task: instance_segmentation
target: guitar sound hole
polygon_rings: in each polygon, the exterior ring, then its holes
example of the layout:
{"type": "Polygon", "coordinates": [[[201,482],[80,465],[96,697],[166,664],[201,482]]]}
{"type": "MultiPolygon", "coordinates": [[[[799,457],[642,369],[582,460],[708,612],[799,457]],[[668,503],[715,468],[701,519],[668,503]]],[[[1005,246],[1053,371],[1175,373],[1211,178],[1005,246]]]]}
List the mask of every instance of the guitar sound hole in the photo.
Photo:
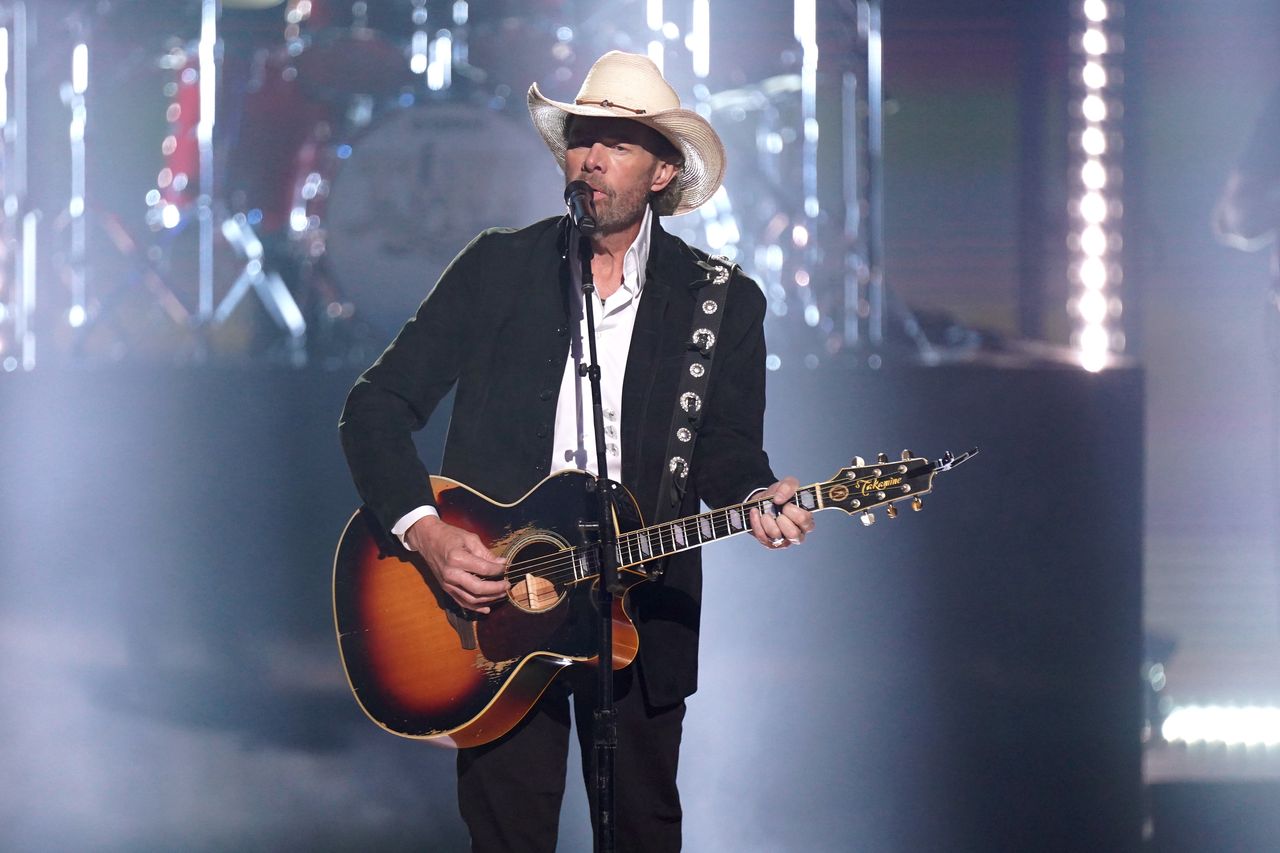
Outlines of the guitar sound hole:
{"type": "Polygon", "coordinates": [[[566,582],[572,579],[572,567],[570,555],[565,552],[565,544],[545,534],[535,536],[520,543],[512,552],[507,575],[511,585],[508,595],[514,605],[522,609],[533,612],[545,611],[555,607],[564,596],[566,582]]]}

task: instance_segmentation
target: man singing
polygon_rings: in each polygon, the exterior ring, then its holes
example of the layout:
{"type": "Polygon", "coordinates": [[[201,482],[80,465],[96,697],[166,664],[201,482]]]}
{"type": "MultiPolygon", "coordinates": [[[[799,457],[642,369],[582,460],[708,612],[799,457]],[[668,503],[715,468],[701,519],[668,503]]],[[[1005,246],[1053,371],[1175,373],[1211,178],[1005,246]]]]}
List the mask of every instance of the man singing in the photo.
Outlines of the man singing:
{"type": "MultiPolygon", "coordinates": [[[[772,496],[777,513],[750,512],[750,533],[772,551],[800,542],[813,526],[811,514],[790,502],[797,480],[775,478],[762,445],[765,382],[764,297],[735,267],[720,303],[696,299],[713,266],[705,255],[662,230],[658,216],[692,212],[715,193],[724,175],[724,145],[704,118],[685,108],[650,59],[614,51],[596,61],[572,104],[548,100],[532,85],[527,100],[533,123],[570,181],[588,183],[599,228],[589,237],[609,476],[627,487],[643,510],[672,518],[696,514],[701,501],[713,507],[741,503],[756,491],[772,496]],[[675,441],[692,445],[684,491],[673,505],[660,494],[695,313],[722,311],[710,375],[695,434],[683,429],[675,441]]],[[[497,501],[514,502],[547,476],[563,470],[597,468],[590,390],[578,367],[588,358],[576,232],[563,216],[516,229],[493,229],[480,234],[455,258],[415,315],[350,392],[340,425],[343,446],[359,493],[378,522],[424,559],[442,590],[479,620],[508,603],[504,566],[477,536],[439,519],[427,474],[410,438],[451,388],[456,390],[441,472],[497,501]]],[[[701,579],[698,549],[671,555],[661,579],[637,585],[628,600],[640,637],[638,661],[614,675],[618,725],[615,804],[617,849],[653,852],[680,849],[682,813],[675,779],[686,697],[695,691],[701,579]]],[[[555,849],[573,704],[584,758],[591,757],[594,672],[574,666],[557,679],[513,731],[491,743],[459,751],[457,766],[459,803],[476,851],[550,851],[555,849]]]]}

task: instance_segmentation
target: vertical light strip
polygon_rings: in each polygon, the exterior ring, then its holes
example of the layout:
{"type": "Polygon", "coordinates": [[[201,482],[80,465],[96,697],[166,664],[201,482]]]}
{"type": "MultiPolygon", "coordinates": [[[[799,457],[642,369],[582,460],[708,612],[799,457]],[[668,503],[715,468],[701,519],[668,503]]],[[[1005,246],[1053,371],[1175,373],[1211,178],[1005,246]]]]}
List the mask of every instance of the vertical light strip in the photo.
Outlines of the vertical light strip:
{"type": "Polygon", "coordinates": [[[217,93],[217,75],[215,61],[219,4],[216,0],[202,0],[201,28],[197,56],[198,60],[199,114],[196,127],[199,164],[200,191],[197,204],[198,227],[198,293],[199,317],[202,322],[207,322],[212,318],[214,309],[214,222],[213,199],[214,177],[213,134],[217,93]]]}
{"type": "Polygon", "coordinates": [[[451,84],[452,73],[453,41],[451,31],[442,28],[436,35],[429,48],[429,60],[426,71],[427,83],[430,90],[437,91],[447,89],[451,84]]]}
{"type": "Polygon", "coordinates": [[[1123,46],[1115,23],[1122,9],[1113,0],[1080,0],[1077,29],[1073,40],[1080,59],[1073,82],[1075,131],[1071,137],[1074,145],[1071,212],[1073,224],[1071,236],[1073,292],[1067,306],[1077,325],[1072,340],[1083,368],[1096,372],[1106,367],[1113,355],[1124,351],[1124,337],[1120,322],[1123,307],[1118,293],[1123,270],[1116,254],[1121,248],[1121,207],[1118,193],[1122,175],[1115,143],[1120,105],[1117,95],[1118,55],[1123,46]]]}
{"type": "Polygon", "coordinates": [[[805,196],[804,206],[807,218],[816,218],[820,212],[817,194],[817,147],[819,130],[816,115],[816,89],[818,57],[818,47],[816,39],[816,0],[796,0],[794,11],[794,36],[802,47],[801,84],[802,118],[804,146],[803,169],[803,189],[805,196]]]}
{"type": "Polygon", "coordinates": [[[36,299],[37,229],[39,217],[35,210],[24,214],[22,222],[23,236],[22,259],[22,310],[18,314],[22,324],[20,337],[23,369],[29,371],[35,368],[36,360],[36,342],[33,318],[36,307],[36,299]]]}
{"type": "Polygon", "coordinates": [[[646,22],[648,29],[652,32],[660,32],[662,28],[664,15],[663,4],[662,0],[647,0],[646,5],[646,22]]]}
{"type": "Polygon", "coordinates": [[[661,72],[665,73],[664,64],[665,48],[663,40],[664,12],[664,5],[662,0],[646,0],[646,24],[649,31],[650,39],[647,44],[647,55],[655,64],[661,72]]]}
{"type": "Polygon", "coordinates": [[[68,267],[71,305],[68,314],[68,322],[74,329],[83,326],[87,316],[86,270],[87,266],[87,231],[85,219],[87,102],[85,97],[88,87],[88,45],[81,41],[75,45],[72,52],[71,77],[71,120],[69,131],[71,150],[71,190],[68,204],[70,248],[68,267]]]}
{"type": "Polygon", "coordinates": [[[9,109],[8,104],[9,48],[9,31],[7,27],[0,27],[0,127],[7,125],[9,109]]]}
{"type": "Polygon", "coordinates": [[[690,31],[686,43],[691,53],[692,69],[697,78],[706,78],[710,72],[710,0],[693,0],[690,31]]]}

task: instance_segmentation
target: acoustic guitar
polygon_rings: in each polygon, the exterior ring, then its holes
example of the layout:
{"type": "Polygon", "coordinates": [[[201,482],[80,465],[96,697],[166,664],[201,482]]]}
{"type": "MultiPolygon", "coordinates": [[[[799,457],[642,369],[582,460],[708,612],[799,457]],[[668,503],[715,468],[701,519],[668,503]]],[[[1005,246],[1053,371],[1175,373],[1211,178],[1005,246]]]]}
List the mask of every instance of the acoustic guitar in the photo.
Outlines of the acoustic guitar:
{"type": "MultiPolygon", "coordinates": [[[[515,503],[503,504],[446,477],[430,478],[441,520],[477,534],[505,563],[510,595],[483,616],[466,611],[441,589],[422,558],[385,534],[363,508],[353,515],[342,534],[335,559],[333,586],[334,615],[343,667],[359,705],[376,724],[395,734],[447,746],[468,747],[490,742],[514,728],[562,668],[597,662],[594,584],[598,574],[598,541],[584,521],[596,518],[597,498],[588,487],[595,477],[582,471],[566,471],[546,478],[515,503]]],[[[882,453],[872,465],[858,458],[827,481],[799,488],[792,501],[809,511],[840,509],[873,524],[872,510],[882,506],[894,518],[902,501],[919,510],[936,474],[953,468],[976,454],[976,449],[957,456],[948,453],[934,463],[904,451],[900,460],[890,461],[882,453]]],[[[618,486],[616,555],[620,579],[628,589],[649,579],[654,560],[749,531],[749,510],[772,511],[768,497],[645,527],[633,496],[618,486]]],[[[638,641],[625,594],[614,598],[612,666],[620,670],[636,658],[638,641]]]]}

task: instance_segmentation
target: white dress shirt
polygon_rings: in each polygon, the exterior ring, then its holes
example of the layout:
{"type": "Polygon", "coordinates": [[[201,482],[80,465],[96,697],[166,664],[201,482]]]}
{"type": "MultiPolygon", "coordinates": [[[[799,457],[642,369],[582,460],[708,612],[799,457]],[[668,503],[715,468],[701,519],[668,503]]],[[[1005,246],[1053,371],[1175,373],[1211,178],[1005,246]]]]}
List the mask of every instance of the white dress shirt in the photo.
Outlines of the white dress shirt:
{"type": "MultiPolygon", "coordinates": [[[[598,297],[599,281],[594,299],[597,351],[601,374],[601,391],[606,441],[608,477],[620,482],[622,461],[621,453],[622,391],[631,338],[643,288],[649,252],[652,211],[647,206],[638,235],[624,255],[621,285],[604,301],[598,297]]],[[[597,469],[590,383],[588,378],[579,376],[579,365],[589,362],[589,352],[579,264],[575,260],[571,262],[570,301],[574,315],[576,333],[571,340],[558,398],[552,445],[551,474],[573,468],[595,473],[597,469]]],[[[421,506],[401,517],[390,531],[408,548],[404,535],[415,522],[428,515],[438,515],[433,507],[421,506]]],[[[571,246],[569,258],[577,259],[577,246],[571,246]]]]}

